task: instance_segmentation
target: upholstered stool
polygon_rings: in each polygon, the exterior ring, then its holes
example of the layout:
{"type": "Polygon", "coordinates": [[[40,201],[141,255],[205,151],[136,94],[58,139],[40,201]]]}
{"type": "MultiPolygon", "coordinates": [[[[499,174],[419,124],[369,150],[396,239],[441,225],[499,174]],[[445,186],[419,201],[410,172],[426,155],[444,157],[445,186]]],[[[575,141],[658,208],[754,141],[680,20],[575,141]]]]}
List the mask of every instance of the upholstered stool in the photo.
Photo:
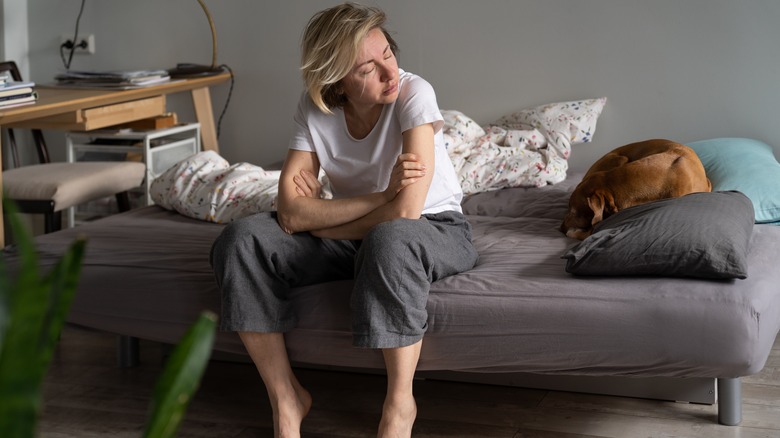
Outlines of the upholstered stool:
{"type": "Polygon", "coordinates": [[[62,210],[105,197],[116,195],[120,212],[130,210],[127,191],[141,185],[146,172],[146,167],[143,163],[118,161],[108,162],[46,163],[19,167],[2,172],[3,187],[6,197],[15,201],[22,213],[45,214],[45,233],[56,231],[62,228],[62,210]]]}

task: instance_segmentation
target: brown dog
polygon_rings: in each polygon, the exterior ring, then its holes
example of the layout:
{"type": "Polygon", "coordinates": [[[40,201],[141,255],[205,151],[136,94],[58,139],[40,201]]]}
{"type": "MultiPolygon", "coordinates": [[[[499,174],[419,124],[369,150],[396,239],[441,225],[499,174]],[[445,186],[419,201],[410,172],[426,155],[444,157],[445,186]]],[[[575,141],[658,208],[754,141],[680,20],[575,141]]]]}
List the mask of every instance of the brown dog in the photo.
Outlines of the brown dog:
{"type": "Polygon", "coordinates": [[[696,192],[711,192],[711,184],[705,173],[704,167],[695,152],[687,146],[667,140],[655,139],[629,144],[615,149],[594,163],[571,195],[569,202],[569,210],[562,223],[560,230],[569,237],[582,240],[590,235],[595,224],[621,210],[633,206],[661,199],[677,197],[696,192]]]}

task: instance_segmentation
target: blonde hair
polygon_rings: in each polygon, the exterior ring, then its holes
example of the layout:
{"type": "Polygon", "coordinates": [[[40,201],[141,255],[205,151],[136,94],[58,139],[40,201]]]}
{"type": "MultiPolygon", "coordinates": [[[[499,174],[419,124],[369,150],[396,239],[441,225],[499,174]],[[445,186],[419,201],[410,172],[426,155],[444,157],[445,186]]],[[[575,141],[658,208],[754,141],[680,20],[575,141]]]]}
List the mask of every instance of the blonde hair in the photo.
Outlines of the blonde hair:
{"type": "Polygon", "coordinates": [[[305,86],[310,97],[316,106],[326,114],[332,114],[331,108],[343,107],[346,102],[346,98],[340,88],[339,82],[351,71],[357,58],[361,43],[372,29],[380,28],[387,39],[393,53],[397,55],[397,45],[383,27],[387,16],[381,9],[348,2],[325,10],[314,15],[308,23],[303,36],[302,45],[301,70],[305,86]]]}

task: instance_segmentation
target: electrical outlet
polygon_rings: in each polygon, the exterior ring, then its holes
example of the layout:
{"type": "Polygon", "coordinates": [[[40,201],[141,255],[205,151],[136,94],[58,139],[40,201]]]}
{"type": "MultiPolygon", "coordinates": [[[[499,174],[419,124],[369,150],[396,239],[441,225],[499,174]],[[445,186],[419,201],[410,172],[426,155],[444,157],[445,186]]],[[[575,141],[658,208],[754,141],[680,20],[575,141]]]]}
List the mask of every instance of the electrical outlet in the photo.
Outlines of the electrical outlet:
{"type": "MultiPolygon", "coordinates": [[[[95,38],[93,34],[89,34],[85,36],[81,35],[78,36],[78,43],[76,46],[75,53],[91,54],[95,54],[95,38]]],[[[60,44],[67,44],[72,43],[73,35],[62,35],[60,40],[60,44]]]]}

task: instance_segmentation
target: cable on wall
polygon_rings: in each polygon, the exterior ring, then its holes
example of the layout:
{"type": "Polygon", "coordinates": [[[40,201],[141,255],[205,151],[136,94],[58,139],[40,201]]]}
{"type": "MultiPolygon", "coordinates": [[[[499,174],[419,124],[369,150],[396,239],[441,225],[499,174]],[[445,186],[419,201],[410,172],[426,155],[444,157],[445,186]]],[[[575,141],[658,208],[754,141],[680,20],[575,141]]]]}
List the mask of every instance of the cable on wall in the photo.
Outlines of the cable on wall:
{"type": "Polygon", "coordinates": [[[222,120],[227,110],[232,94],[234,86],[234,74],[231,68],[227,64],[223,64],[218,67],[223,68],[229,72],[230,76],[230,85],[228,93],[223,109],[220,114],[217,124],[216,131],[217,138],[219,138],[220,134],[222,120]]]}
{"type": "Polygon", "coordinates": [[[79,24],[83,13],[85,2],[87,0],[82,0],[79,12],[77,18],[75,26],[74,36],[71,42],[65,42],[60,45],[60,53],[65,69],[69,70],[75,50],[76,50],[77,46],[75,43],[78,39],[79,24]],[[70,51],[67,61],[65,58],[64,49],[69,49],[70,51]]]}

